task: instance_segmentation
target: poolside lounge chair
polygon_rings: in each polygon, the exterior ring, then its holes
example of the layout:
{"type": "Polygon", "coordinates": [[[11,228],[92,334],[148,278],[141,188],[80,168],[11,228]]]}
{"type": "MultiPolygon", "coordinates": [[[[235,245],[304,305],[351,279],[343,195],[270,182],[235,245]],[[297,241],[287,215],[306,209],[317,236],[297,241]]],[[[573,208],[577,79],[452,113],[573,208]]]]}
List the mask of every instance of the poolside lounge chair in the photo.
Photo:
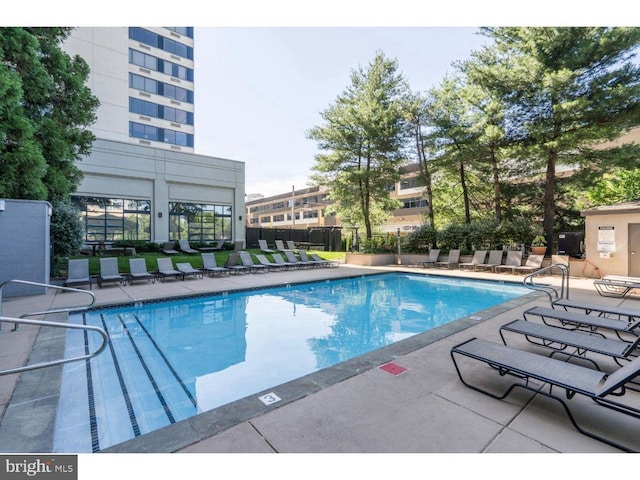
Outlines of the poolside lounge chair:
{"type": "Polygon", "coordinates": [[[263,239],[258,239],[259,247],[263,252],[268,253],[273,253],[276,251],[274,250],[269,248],[268,245],[267,241],[263,239]]]}
{"type": "Polygon", "coordinates": [[[243,266],[249,267],[251,273],[261,272],[263,273],[269,271],[268,267],[259,263],[257,265],[254,261],[250,253],[245,251],[239,253],[241,262],[243,266]]]}
{"type": "Polygon", "coordinates": [[[293,252],[293,250],[289,248],[285,247],[285,246],[282,240],[275,240],[276,249],[279,251],[284,252],[288,252],[286,251],[293,252]]]}
{"type": "Polygon", "coordinates": [[[276,262],[272,262],[268,260],[266,256],[261,254],[256,254],[256,257],[258,261],[261,265],[263,265],[268,268],[269,271],[281,271],[285,269],[285,266],[276,262]]]}
{"type": "Polygon", "coordinates": [[[458,263],[458,268],[464,270],[464,269],[475,270],[476,266],[481,264],[485,261],[487,254],[487,250],[475,250],[473,258],[471,262],[464,262],[458,263]]]}
{"type": "Polygon", "coordinates": [[[105,258],[100,258],[100,262],[99,266],[100,270],[98,278],[98,284],[100,288],[102,288],[102,284],[109,281],[118,282],[124,285],[127,279],[119,272],[118,265],[118,259],[115,257],[107,257],[105,258]]]}
{"type": "Polygon", "coordinates": [[[289,263],[293,263],[298,265],[301,268],[313,268],[317,265],[313,262],[308,261],[306,262],[297,258],[295,254],[292,251],[286,250],[284,252],[286,258],[289,263]]]}
{"type": "Polygon", "coordinates": [[[460,251],[459,249],[453,249],[449,251],[447,259],[443,261],[439,261],[435,262],[435,266],[441,268],[445,267],[450,269],[458,265],[459,261],[460,251]]]}
{"type": "Polygon", "coordinates": [[[497,272],[500,272],[510,270],[512,274],[515,273],[515,268],[522,266],[522,251],[508,251],[505,264],[496,266],[494,270],[497,272]]]}
{"type": "Polygon", "coordinates": [[[431,249],[429,252],[429,256],[427,260],[421,263],[424,268],[432,267],[435,267],[435,263],[438,261],[440,253],[440,249],[431,249]]]}
{"type": "Polygon", "coordinates": [[[161,252],[168,255],[172,255],[180,253],[175,249],[175,242],[165,242],[161,250],[161,252]]]}
{"type": "Polygon", "coordinates": [[[631,355],[637,356],[637,349],[640,342],[640,336],[635,338],[634,342],[629,342],[616,339],[612,339],[586,332],[572,330],[557,326],[552,326],[542,323],[517,319],[500,327],[500,335],[505,346],[507,343],[503,332],[515,333],[525,337],[530,343],[551,349],[550,357],[557,353],[572,358],[577,358],[591,362],[597,370],[602,370],[595,360],[586,356],[589,351],[612,358],[618,365],[622,365],[631,359],[631,355]]]}
{"type": "Polygon", "coordinates": [[[612,306],[588,303],[575,301],[569,299],[561,298],[551,302],[552,308],[560,308],[566,311],[571,311],[568,309],[573,309],[578,310],[587,314],[593,314],[601,317],[612,318],[616,318],[619,320],[625,319],[630,323],[640,320],[640,309],[634,309],[612,306]]]}
{"type": "Polygon", "coordinates": [[[301,249],[301,250],[297,251],[301,261],[308,264],[310,263],[313,267],[320,267],[325,266],[326,262],[322,260],[318,260],[310,258],[307,253],[306,251],[301,249]]]}
{"type": "Polygon", "coordinates": [[[495,273],[495,267],[502,265],[503,250],[490,250],[488,260],[484,263],[479,264],[474,266],[474,270],[479,271],[489,270],[495,273]]]}
{"type": "Polygon", "coordinates": [[[605,275],[603,278],[594,280],[594,286],[601,296],[609,297],[624,298],[634,290],[636,289],[640,289],[640,278],[636,277],[615,276],[611,275],[605,275]]]}
{"type": "Polygon", "coordinates": [[[218,266],[214,253],[200,253],[203,261],[203,271],[211,275],[211,276],[220,275],[228,276],[230,274],[230,270],[226,268],[218,266]]]}
{"type": "Polygon", "coordinates": [[[571,312],[547,307],[535,306],[523,312],[523,316],[525,320],[529,320],[531,316],[539,317],[545,324],[554,325],[560,324],[562,327],[585,331],[591,333],[604,331],[615,333],[621,340],[627,340],[628,335],[636,336],[640,335],[640,319],[636,319],[632,322],[582,313],[571,312]]]}
{"type": "Polygon", "coordinates": [[[173,263],[171,258],[157,258],[158,271],[158,275],[161,279],[163,283],[167,277],[180,277],[183,281],[185,274],[177,270],[173,267],[173,263]]]}
{"type": "Polygon", "coordinates": [[[68,262],[68,267],[67,278],[64,282],[63,286],[68,286],[85,284],[89,284],[90,290],[92,289],[92,280],[89,271],[89,259],[70,259],[68,262]]]}
{"type": "Polygon", "coordinates": [[[301,264],[297,262],[291,262],[287,261],[283,258],[281,254],[277,253],[272,254],[272,256],[275,262],[284,267],[284,268],[289,270],[301,268],[301,264]]]}
{"type": "Polygon", "coordinates": [[[317,254],[313,253],[311,254],[310,255],[312,260],[315,260],[322,263],[323,264],[328,267],[337,267],[341,264],[339,260],[329,260],[323,259],[317,254]]]}
{"type": "Polygon", "coordinates": [[[129,284],[133,284],[134,279],[145,279],[155,284],[155,275],[149,272],[148,272],[145,259],[143,258],[133,258],[129,260],[130,271],[128,275],[129,280],[129,284]]]}
{"type": "Polygon", "coordinates": [[[182,239],[178,240],[179,247],[182,252],[189,253],[187,254],[199,253],[199,251],[195,249],[191,248],[189,241],[185,239],[182,239]]]}
{"type": "Polygon", "coordinates": [[[233,251],[229,256],[224,266],[224,267],[237,274],[240,273],[248,273],[251,271],[250,267],[243,265],[237,263],[240,261],[240,251],[233,251]]]}
{"type": "Polygon", "coordinates": [[[180,263],[176,263],[176,269],[180,272],[184,274],[183,279],[184,279],[188,276],[192,276],[196,278],[203,278],[204,274],[202,270],[194,268],[189,262],[182,262],[180,263]]]}
{"type": "Polygon", "coordinates": [[[222,250],[226,241],[225,239],[220,239],[216,245],[217,246],[206,246],[197,248],[197,250],[201,252],[216,251],[222,250]]]}
{"type": "Polygon", "coordinates": [[[532,273],[536,271],[541,269],[542,263],[544,259],[544,255],[529,255],[524,265],[514,268],[514,271],[518,273],[532,273]]]}
{"type": "Polygon", "coordinates": [[[287,248],[293,251],[297,251],[298,249],[295,244],[292,240],[287,240],[286,242],[287,248]]]}
{"type": "Polygon", "coordinates": [[[621,399],[628,392],[627,384],[636,378],[640,373],[640,357],[635,358],[610,374],[593,369],[481,339],[473,338],[451,348],[450,354],[459,378],[464,385],[474,390],[499,400],[506,398],[513,390],[519,387],[557,401],[562,405],[572,424],[580,433],[625,451],[632,451],[630,448],[580,426],[569,405],[570,401],[577,395],[586,397],[594,401],[598,405],[640,419],[640,410],[629,404],[622,403],[621,399]],[[484,363],[490,367],[481,373],[476,369],[470,371],[477,373],[481,381],[488,381],[488,374],[495,371],[497,379],[514,379],[512,383],[501,393],[496,393],[488,388],[470,382],[463,374],[463,358],[484,363]]]}

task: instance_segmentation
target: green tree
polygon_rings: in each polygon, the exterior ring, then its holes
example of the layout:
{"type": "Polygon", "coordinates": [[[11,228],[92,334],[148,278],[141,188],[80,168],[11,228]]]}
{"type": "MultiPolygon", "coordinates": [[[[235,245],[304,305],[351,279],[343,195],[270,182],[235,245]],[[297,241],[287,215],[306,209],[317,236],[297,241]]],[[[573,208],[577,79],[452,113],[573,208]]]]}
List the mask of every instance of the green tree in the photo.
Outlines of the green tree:
{"type": "Polygon", "coordinates": [[[82,176],[75,163],[89,153],[94,137],[87,128],[95,121],[95,113],[99,103],[86,85],[89,69],[85,61],[77,56],[72,58],[62,50],[61,45],[71,32],[71,28],[29,28],[8,27],[0,29],[0,147],[0,196],[4,197],[54,201],[63,200],[72,192],[76,190],[82,176]]]}
{"type": "Polygon", "coordinates": [[[321,113],[325,124],[311,128],[307,137],[316,141],[320,150],[327,153],[319,153],[315,158],[313,181],[329,186],[331,197],[337,204],[337,212],[344,221],[364,226],[366,238],[370,238],[375,227],[383,222],[389,211],[399,206],[399,202],[390,198],[387,188],[399,180],[399,169],[405,158],[404,154],[407,138],[407,130],[403,108],[406,94],[408,90],[404,78],[398,71],[397,61],[386,59],[383,53],[378,53],[366,68],[361,67],[351,72],[351,85],[338,97],[334,104],[321,113]]]}
{"type": "Polygon", "coordinates": [[[593,204],[599,206],[640,199],[640,169],[626,169],[618,168],[613,171],[604,175],[602,178],[587,189],[587,196],[593,204]]]}
{"type": "MultiPolygon", "coordinates": [[[[602,143],[615,141],[629,129],[640,124],[640,67],[630,62],[640,42],[640,28],[554,27],[502,27],[483,29],[483,33],[492,38],[495,42],[482,50],[492,49],[490,68],[485,69],[484,83],[491,87],[504,103],[507,138],[517,146],[511,153],[518,162],[520,176],[542,171],[544,185],[543,214],[543,226],[547,243],[552,244],[557,202],[557,177],[560,166],[579,167],[581,179],[598,177],[615,166],[628,166],[637,161],[640,146],[633,143],[602,149],[602,143]]],[[[475,59],[484,60],[479,54],[475,59]]]]}

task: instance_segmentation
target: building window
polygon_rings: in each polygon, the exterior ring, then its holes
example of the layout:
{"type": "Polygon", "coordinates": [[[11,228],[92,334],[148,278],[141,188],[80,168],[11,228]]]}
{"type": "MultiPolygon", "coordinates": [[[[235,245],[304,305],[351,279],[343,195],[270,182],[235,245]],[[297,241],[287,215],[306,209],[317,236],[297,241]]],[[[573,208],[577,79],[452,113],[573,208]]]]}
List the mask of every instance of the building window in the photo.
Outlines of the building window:
{"type": "Polygon", "coordinates": [[[260,217],[260,223],[270,223],[271,221],[271,217],[269,216],[263,216],[265,217],[260,217]]]}
{"type": "Polygon", "coordinates": [[[400,200],[404,203],[402,208],[406,209],[411,208],[416,208],[427,207],[428,203],[427,199],[420,197],[414,197],[412,198],[408,198],[400,200]]]}
{"type": "Polygon", "coordinates": [[[279,214],[281,215],[275,215],[271,218],[273,218],[273,222],[283,222],[285,218],[284,214],[279,214]]]}
{"type": "Polygon", "coordinates": [[[72,200],[75,206],[79,209],[85,229],[85,241],[147,240],[151,240],[151,205],[149,200],[139,200],[97,197],[87,197],[73,196],[72,200]]]}
{"type": "Polygon", "coordinates": [[[129,122],[130,128],[129,136],[135,138],[139,138],[152,141],[161,141],[160,134],[161,129],[153,126],[142,124],[134,122],[129,122]]]}
{"type": "Polygon", "coordinates": [[[130,97],[129,100],[129,112],[156,118],[163,119],[169,121],[189,125],[193,125],[193,113],[183,110],[161,105],[141,99],[130,97]]]}
{"type": "Polygon", "coordinates": [[[400,190],[412,188],[423,187],[425,186],[425,183],[422,177],[423,176],[415,176],[417,177],[412,177],[403,179],[400,183],[400,190]]]}
{"type": "Polygon", "coordinates": [[[139,42],[191,60],[193,60],[193,48],[191,47],[176,41],[162,36],[140,27],[129,27],[129,38],[139,42]]]}
{"type": "Polygon", "coordinates": [[[169,202],[169,236],[170,240],[186,239],[190,241],[215,241],[223,239],[227,240],[231,240],[232,228],[232,206],[220,205],[197,204],[178,202],[169,202]]]}

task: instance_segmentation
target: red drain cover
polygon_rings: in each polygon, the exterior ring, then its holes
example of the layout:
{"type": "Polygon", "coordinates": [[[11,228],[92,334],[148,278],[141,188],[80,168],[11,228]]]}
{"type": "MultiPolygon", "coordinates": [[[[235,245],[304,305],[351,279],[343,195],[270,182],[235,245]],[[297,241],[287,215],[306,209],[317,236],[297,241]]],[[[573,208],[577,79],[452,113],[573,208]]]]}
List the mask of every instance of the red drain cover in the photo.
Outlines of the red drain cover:
{"type": "Polygon", "coordinates": [[[393,375],[397,375],[401,374],[407,370],[407,368],[401,366],[391,362],[380,366],[378,368],[393,375]]]}

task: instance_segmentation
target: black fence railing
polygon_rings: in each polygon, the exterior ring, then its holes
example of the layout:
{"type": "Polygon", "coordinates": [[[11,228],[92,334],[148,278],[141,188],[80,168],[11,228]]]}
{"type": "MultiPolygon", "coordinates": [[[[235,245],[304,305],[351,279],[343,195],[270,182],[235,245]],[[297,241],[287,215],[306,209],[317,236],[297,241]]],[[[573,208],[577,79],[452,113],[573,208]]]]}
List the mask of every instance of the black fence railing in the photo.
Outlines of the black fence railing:
{"type": "Polygon", "coordinates": [[[275,240],[292,241],[297,245],[311,249],[330,251],[340,251],[342,248],[342,227],[331,226],[333,227],[311,227],[307,229],[277,228],[246,228],[246,244],[247,248],[259,248],[258,240],[266,240],[269,245],[275,245],[275,240]]]}

